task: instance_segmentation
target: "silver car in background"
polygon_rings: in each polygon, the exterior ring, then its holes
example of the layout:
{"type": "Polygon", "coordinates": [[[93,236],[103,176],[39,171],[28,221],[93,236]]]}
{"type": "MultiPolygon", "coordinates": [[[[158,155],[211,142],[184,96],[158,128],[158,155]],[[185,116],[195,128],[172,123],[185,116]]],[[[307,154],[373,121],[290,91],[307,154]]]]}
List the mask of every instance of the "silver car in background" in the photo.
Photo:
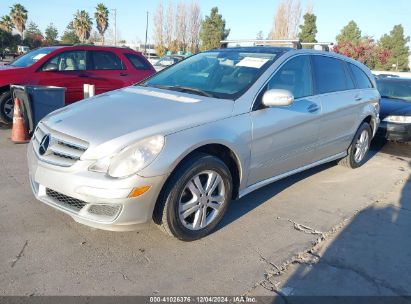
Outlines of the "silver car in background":
{"type": "Polygon", "coordinates": [[[72,216],[76,221],[97,228],[120,231],[135,229],[153,220],[166,232],[184,241],[191,241],[206,236],[217,226],[227,209],[230,201],[277,180],[321,164],[337,160],[345,166],[356,168],[364,164],[370,143],[379,125],[379,96],[371,72],[360,63],[335,54],[310,50],[268,47],[249,47],[207,51],[191,57],[153,76],[140,84],[94,97],[56,111],[39,123],[28,149],[28,161],[31,186],[37,199],[72,216]]]}
{"type": "Polygon", "coordinates": [[[169,55],[159,59],[153,66],[155,68],[156,72],[158,72],[166,68],[175,64],[184,59],[184,56],[176,55],[169,55]]]}

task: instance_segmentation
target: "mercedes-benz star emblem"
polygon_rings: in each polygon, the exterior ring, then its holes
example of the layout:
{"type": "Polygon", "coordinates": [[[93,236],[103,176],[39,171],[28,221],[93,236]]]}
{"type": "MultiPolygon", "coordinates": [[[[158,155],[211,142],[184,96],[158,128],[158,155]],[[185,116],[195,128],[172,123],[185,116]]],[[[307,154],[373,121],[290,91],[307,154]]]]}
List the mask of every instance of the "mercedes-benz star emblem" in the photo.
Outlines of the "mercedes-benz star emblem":
{"type": "Polygon", "coordinates": [[[39,149],[39,153],[40,155],[44,155],[46,153],[49,146],[51,137],[50,134],[48,134],[44,136],[40,143],[39,149]]]}

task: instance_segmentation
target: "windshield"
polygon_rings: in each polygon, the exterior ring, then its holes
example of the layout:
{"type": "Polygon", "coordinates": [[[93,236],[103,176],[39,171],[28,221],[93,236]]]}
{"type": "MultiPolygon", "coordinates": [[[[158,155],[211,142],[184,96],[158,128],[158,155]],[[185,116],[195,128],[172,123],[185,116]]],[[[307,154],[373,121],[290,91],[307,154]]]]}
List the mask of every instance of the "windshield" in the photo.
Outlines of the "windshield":
{"type": "Polygon", "coordinates": [[[45,56],[52,52],[52,51],[56,49],[51,47],[46,47],[44,48],[40,48],[32,51],[20,57],[10,64],[11,66],[22,67],[26,67],[30,66],[45,56]]]}
{"type": "Polygon", "coordinates": [[[195,94],[225,99],[236,99],[244,93],[275,60],[280,53],[275,53],[251,52],[227,49],[227,50],[210,51],[198,54],[188,58],[153,76],[146,81],[139,84],[144,86],[155,87],[171,90],[182,91],[195,94]]]}
{"type": "Polygon", "coordinates": [[[398,99],[402,99],[411,102],[411,79],[409,80],[377,80],[377,87],[382,97],[389,98],[398,99]]]}

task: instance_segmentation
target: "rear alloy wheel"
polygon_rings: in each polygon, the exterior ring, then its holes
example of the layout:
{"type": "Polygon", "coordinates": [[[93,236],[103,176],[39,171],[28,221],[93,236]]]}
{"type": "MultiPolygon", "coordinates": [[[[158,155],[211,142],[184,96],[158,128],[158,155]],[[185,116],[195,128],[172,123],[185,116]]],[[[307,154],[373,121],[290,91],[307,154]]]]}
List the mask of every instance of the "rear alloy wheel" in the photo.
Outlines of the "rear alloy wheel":
{"type": "Polygon", "coordinates": [[[366,156],[369,150],[371,141],[372,132],[371,128],[369,124],[364,122],[360,127],[356,133],[353,141],[348,151],[348,155],[339,162],[339,164],[343,165],[350,168],[357,168],[363,165],[366,161],[366,156]]]}
{"type": "Polygon", "coordinates": [[[232,178],[230,172],[225,163],[216,157],[201,153],[192,156],[181,165],[177,169],[170,178],[161,194],[155,210],[153,219],[159,225],[161,229],[183,241],[191,241],[199,239],[209,234],[216,227],[223,217],[229,205],[232,195],[232,178]]]}
{"type": "Polygon", "coordinates": [[[9,92],[4,92],[0,97],[0,120],[3,122],[7,124],[11,124],[13,119],[13,113],[14,105],[12,97],[10,92],[8,91],[9,92]]]}

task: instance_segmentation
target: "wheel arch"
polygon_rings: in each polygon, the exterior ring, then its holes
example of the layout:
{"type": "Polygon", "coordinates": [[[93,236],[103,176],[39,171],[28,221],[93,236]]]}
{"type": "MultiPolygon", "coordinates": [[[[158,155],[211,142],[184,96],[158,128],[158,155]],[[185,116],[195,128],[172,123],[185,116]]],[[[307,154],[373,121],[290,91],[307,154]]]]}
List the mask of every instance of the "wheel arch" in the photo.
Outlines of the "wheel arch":
{"type": "Polygon", "coordinates": [[[241,164],[240,159],[233,149],[223,143],[214,142],[216,143],[205,143],[198,145],[187,151],[182,155],[173,167],[170,175],[165,183],[164,182],[163,188],[165,188],[170,178],[175,171],[188,159],[197,153],[204,153],[215,157],[219,159],[225,163],[229,169],[233,180],[233,194],[232,198],[234,199],[238,197],[239,190],[241,181],[242,180],[243,172],[241,164]]]}
{"type": "Polygon", "coordinates": [[[369,124],[371,128],[373,136],[374,136],[376,132],[378,127],[378,123],[376,118],[373,115],[369,114],[362,120],[360,125],[365,122],[369,124]]]}
{"type": "Polygon", "coordinates": [[[10,85],[5,85],[7,86],[1,86],[0,89],[0,95],[10,90],[10,85]]]}

